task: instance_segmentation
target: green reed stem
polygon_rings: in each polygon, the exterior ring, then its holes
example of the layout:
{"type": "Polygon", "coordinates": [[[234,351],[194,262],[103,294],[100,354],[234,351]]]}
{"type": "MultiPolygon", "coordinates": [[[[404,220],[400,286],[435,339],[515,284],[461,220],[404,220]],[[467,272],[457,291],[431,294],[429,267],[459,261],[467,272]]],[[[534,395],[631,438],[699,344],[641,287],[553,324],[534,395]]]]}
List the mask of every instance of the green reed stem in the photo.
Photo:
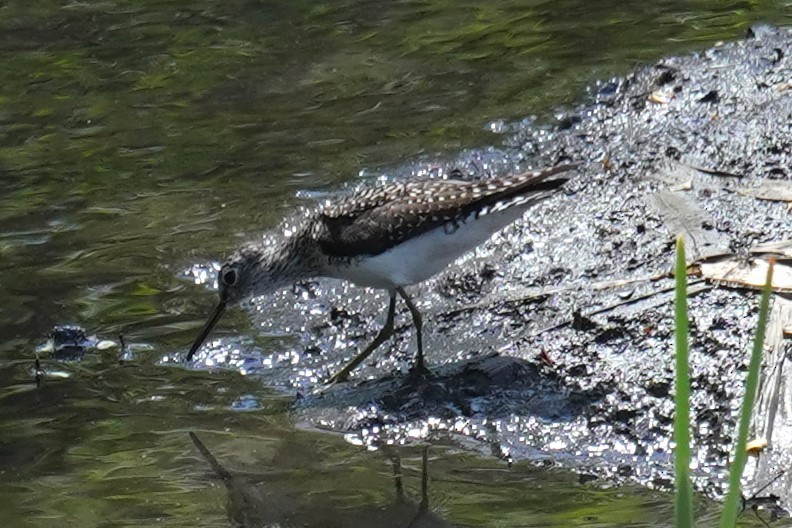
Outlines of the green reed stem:
{"type": "Polygon", "coordinates": [[[729,475],[729,489],[724,509],[721,516],[720,523],[720,528],[732,528],[736,525],[736,521],[741,501],[741,479],[747,458],[746,446],[752,413],[757,393],[764,342],[769,311],[769,304],[772,288],[772,280],[774,264],[774,260],[771,259],[761,297],[759,317],[754,344],[750,360],[743,401],[734,456],[729,475]]]}
{"type": "Polygon", "coordinates": [[[676,297],[675,308],[676,366],[675,392],[676,410],[674,423],[675,461],[675,527],[680,528],[690,528],[694,527],[693,512],[693,496],[689,470],[691,454],[689,441],[690,421],[690,391],[688,353],[688,332],[686,263],[684,237],[678,236],[676,244],[675,288],[676,297]]]}

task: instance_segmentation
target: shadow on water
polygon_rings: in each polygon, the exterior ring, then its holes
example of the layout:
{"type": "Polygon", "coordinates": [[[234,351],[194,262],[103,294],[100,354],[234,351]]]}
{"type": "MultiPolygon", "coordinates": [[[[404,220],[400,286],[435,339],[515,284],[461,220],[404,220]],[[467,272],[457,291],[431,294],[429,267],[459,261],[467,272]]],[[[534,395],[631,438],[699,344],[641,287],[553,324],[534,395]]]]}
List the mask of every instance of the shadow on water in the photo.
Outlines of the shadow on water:
{"type": "MultiPolygon", "coordinates": [[[[228,469],[216,458],[195,433],[189,432],[191,440],[212,469],[215,477],[221,479],[226,489],[228,518],[234,526],[257,527],[271,526],[294,527],[364,527],[377,526],[391,528],[467,526],[472,519],[455,521],[448,516],[460,515],[452,503],[461,499],[466,502],[475,497],[484,501],[492,501],[494,497],[483,488],[478,478],[484,474],[483,481],[507,483],[514,493],[538,476],[525,468],[510,471],[504,467],[476,467],[457,455],[440,452],[430,462],[442,468],[430,472],[429,446],[407,448],[382,445],[377,453],[372,453],[368,461],[380,466],[376,471],[375,484],[368,491],[371,497],[366,501],[343,499],[351,490],[344,488],[340,479],[334,494],[313,493],[302,486],[294,489],[285,474],[271,471],[259,474],[228,469]],[[456,496],[456,492],[448,491],[456,486],[468,497],[456,496]],[[385,469],[386,462],[391,471],[385,469]]],[[[495,514],[493,518],[521,515],[521,526],[541,526],[549,513],[549,508],[528,509],[536,506],[535,494],[522,497],[502,497],[492,505],[504,500],[514,501],[510,506],[495,514]]],[[[549,476],[542,487],[566,486],[561,479],[549,476]]],[[[362,467],[349,464],[343,471],[361,476],[362,467]]],[[[310,478],[319,481],[327,477],[319,473],[311,473],[310,478]]],[[[589,520],[595,522],[596,516],[592,515],[589,520]]],[[[464,512],[465,505],[458,510],[464,512]]]]}
{"type": "Polygon", "coordinates": [[[428,447],[421,448],[420,485],[420,502],[415,502],[408,498],[404,490],[402,460],[400,449],[385,446],[382,451],[392,463],[393,498],[389,503],[371,505],[361,508],[350,508],[342,506],[335,511],[331,504],[321,509],[312,497],[300,492],[293,498],[277,481],[277,476],[272,474],[256,475],[229,472],[214,456],[194,432],[188,434],[194,445],[211,467],[217,477],[221,479],[227,490],[227,510],[229,519],[234,525],[244,527],[263,527],[276,525],[284,527],[362,527],[375,526],[399,528],[422,527],[449,527],[454,526],[432,511],[429,502],[428,447]]]}

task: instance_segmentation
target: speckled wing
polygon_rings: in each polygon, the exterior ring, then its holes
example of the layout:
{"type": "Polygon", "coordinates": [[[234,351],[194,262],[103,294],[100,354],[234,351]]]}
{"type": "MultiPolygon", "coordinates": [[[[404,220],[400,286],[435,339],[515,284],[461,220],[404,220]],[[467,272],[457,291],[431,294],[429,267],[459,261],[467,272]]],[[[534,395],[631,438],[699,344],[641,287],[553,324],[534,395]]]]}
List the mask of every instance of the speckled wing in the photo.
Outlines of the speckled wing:
{"type": "Polygon", "coordinates": [[[380,254],[413,237],[418,236],[438,227],[443,227],[450,233],[462,223],[515,206],[538,202],[548,197],[561,187],[569,178],[550,178],[572,169],[577,165],[560,165],[549,169],[524,173],[510,177],[471,182],[452,180],[428,180],[394,184],[365,190],[335,203],[319,212],[316,238],[323,252],[331,256],[343,258],[380,254]]]}

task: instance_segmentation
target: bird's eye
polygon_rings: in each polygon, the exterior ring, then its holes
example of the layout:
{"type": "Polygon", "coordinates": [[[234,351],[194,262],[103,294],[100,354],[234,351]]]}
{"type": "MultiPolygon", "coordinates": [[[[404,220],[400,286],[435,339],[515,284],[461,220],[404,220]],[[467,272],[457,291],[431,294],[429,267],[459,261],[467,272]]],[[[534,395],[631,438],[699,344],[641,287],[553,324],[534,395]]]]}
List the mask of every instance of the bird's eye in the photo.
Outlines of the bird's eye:
{"type": "Polygon", "coordinates": [[[237,272],[232,269],[227,271],[222,274],[222,280],[225,286],[233,286],[237,279],[237,272]]]}

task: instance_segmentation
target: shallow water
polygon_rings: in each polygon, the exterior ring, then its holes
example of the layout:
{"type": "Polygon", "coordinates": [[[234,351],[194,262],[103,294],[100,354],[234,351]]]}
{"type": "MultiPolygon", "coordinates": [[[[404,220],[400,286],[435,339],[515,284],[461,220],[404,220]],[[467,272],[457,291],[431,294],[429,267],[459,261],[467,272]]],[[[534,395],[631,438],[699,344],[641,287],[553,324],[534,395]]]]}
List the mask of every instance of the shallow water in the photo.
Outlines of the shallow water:
{"type": "MultiPolygon", "coordinates": [[[[225,526],[225,492],[187,436],[193,430],[230,470],[275,474],[278,489],[311,524],[327,518],[347,527],[394,500],[390,461],[382,452],[367,452],[325,432],[296,430],[287,413],[290,399],[233,372],[196,372],[158,364],[163,357],[185,352],[214,296],[181,275],[193,264],[219,258],[242,239],[272,226],[292,208],[359,176],[375,176],[416,161],[439,164],[462,149],[499,144],[507,123],[534,115],[541,117],[586,98],[585,86],[662,56],[737,38],[755,21],[790,23],[788,2],[745,3],[631,2],[506,2],[493,6],[482,2],[316,3],[260,2],[10,3],[0,9],[0,297],[0,507],[12,526],[148,526],[155,522],[175,526],[225,526]],[[130,347],[126,363],[118,364],[119,348],[99,351],[76,363],[42,358],[47,375],[40,388],[34,382],[33,351],[54,324],[78,323],[104,339],[123,333],[130,347]]],[[[504,462],[440,448],[430,450],[430,507],[440,516],[462,526],[653,525],[669,517],[671,501],[663,494],[593,482],[562,471],[519,465],[511,473],[504,462]]],[[[420,452],[412,448],[403,453],[408,497],[420,500],[420,452]]],[[[243,312],[224,319],[225,330],[255,339],[243,312]]]]}

